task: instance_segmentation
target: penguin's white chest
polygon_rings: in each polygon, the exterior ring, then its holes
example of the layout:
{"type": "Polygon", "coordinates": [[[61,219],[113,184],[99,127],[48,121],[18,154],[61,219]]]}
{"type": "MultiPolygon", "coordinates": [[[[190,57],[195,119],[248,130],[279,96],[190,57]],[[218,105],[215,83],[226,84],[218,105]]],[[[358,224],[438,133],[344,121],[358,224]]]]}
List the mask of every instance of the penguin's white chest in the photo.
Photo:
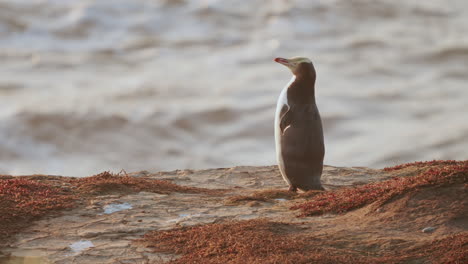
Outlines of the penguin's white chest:
{"type": "Polygon", "coordinates": [[[281,92],[277,102],[277,106],[276,108],[274,128],[275,137],[276,155],[279,168],[284,180],[289,184],[291,184],[290,183],[284,172],[284,163],[283,158],[281,152],[281,131],[280,126],[281,110],[284,105],[286,105],[289,107],[288,103],[287,92],[289,86],[295,81],[296,77],[294,76],[293,76],[289,83],[285,86],[281,92]]]}

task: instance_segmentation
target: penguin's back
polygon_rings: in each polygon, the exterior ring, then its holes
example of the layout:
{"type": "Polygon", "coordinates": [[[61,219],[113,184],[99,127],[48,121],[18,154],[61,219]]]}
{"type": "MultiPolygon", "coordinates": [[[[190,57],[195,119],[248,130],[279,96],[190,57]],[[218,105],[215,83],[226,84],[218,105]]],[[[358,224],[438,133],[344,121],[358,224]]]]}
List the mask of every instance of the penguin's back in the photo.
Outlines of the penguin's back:
{"type": "Polygon", "coordinates": [[[323,133],[322,125],[320,115],[315,103],[309,104],[290,105],[287,113],[283,114],[279,127],[281,131],[280,138],[280,154],[282,162],[282,172],[287,179],[289,184],[302,190],[323,189],[321,185],[320,180],[323,168],[323,160],[325,152],[323,133]]]}

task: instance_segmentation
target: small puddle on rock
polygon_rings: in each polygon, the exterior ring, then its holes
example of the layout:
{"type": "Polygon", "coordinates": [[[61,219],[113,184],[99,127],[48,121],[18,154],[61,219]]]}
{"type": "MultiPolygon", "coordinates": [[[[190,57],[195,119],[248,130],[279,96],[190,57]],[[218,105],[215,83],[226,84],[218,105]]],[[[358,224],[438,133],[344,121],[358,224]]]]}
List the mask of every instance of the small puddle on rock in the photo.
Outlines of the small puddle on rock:
{"type": "Polygon", "coordinates": [[[102,214],[99,215],[106,214],[112,214],[112,213],[121,211],[131,209],[133,208],[131,204],[127,203],[112,203],[114,204],[109,204],[103,207],[104,211],[102,214]]]}

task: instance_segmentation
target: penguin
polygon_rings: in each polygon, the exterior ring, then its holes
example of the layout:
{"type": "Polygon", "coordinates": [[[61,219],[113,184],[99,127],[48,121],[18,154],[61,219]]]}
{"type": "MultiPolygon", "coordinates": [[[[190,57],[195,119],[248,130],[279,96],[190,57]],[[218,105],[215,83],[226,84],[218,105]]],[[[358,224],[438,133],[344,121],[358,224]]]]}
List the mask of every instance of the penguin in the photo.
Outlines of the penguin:
{"type": "Polygon", "coordinates": [[[314,190],[324,190],[321,184],[321,176],[323,168],[323,161],[325,153],[324,139],[321,118],[316,104],[315,95],[315,90],[316,72],[313,64],[308,58],[302,57],[294,57],[289,59],[281,58],[274,59],[274,61],[283,65],[289,68],[294,76],[281,92],[277,104],[274,127],[275,137],[276,153],[279,169],[283,178],[289,186],[289,191],[297,192],[297,188],[303,191],[314,190]]]}

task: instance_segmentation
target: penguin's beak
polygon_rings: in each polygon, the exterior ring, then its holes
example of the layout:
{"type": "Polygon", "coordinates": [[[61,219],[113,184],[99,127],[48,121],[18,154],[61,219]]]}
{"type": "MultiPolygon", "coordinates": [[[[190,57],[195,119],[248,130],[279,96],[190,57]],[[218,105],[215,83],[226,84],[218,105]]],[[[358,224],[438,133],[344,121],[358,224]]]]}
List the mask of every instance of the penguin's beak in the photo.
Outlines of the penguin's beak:
{"type": "Polygon", "coordinates": [[[275,57],[274,61],[281,64],[286,66],[287,67],[292,71],[294,71],[294,70],[296,66],[296,65],[293,61],[283,58],[278,58],[280,57],[276,58],[275,57]]]}
{"type": "Polygon", "coordinates": [[[288,67],[292,66],[291,65],[289,60],[288,59],[277,57],[279,58],[275,58],[274,61],[278,63],[282,64],[288,67]]]}

